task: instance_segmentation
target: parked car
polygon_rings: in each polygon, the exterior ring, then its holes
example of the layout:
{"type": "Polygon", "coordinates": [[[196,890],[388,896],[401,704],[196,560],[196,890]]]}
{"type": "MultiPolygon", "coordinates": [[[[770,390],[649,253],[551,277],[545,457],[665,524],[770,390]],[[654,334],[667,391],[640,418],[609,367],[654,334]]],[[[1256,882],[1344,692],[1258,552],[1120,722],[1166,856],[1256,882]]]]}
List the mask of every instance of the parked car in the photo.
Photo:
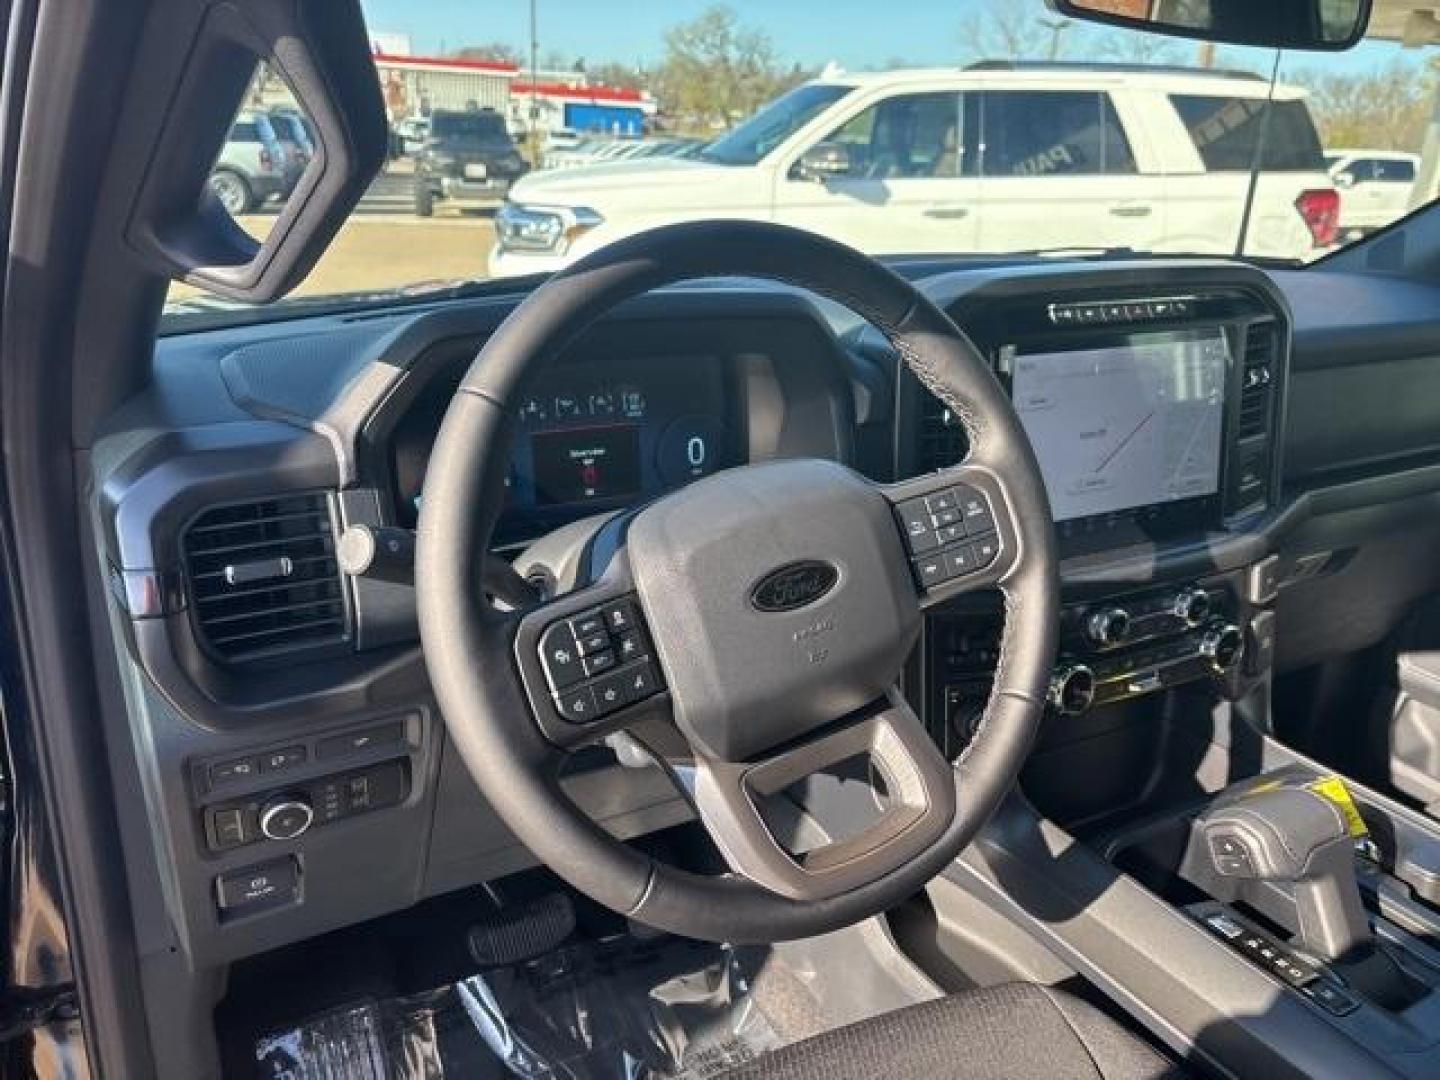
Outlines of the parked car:
{"type": "MultiPolygon", "coordinates": [[[[785,220],[871,252],[961,252],[1093,247],[1095,236],[1138,250],[1231,253],[1237,248],[1249,168],[1271,86],[1251,75],[1102,64],[984,63],[965,70],[911,70],[823,78],[804,84],[689,158],[649,159],[532,175],[516,186],[497,221],[499,240],[489,263],[493,275],[550,271],[609,241],[662,223],[717,217],[785,220]],[[1044,209],[1065,205],[1062,216],[1044,209]]],[[[1302,88],[1278,87],[1245,251],[1296,260],[1334,243],[1340,204],[1302,88]]]]}
{"type": "Polygon", "coordinates": [[[526,172],[527,168],[500,114],[491,110],[478,109],[462,111],[437,111],[430,116],[427,139],[415,159],[414,190],[415,213],[422,217],[432,216],[438,202],[457,207],[468,205],[492,205],[507,194],[512,184],[526,172]]]}
{"type": "Polygon", "coordinates": [[[1327,152],[1326,159],[1332,181],[1343,193],[1340,227],[1343,233],[1362,233],[1383,227],[1408,213],[1420,159],[1417,154],[1387,150],[1338,149],[1327,152]]]}
{"type": "Polygon", "coordinates": [[[430,122],[428,117],[417,116],[405,118],[395,123],[394,131],[399,140],[401,151],[406,155],[415,156],[423,150],[425,140],[428,136],[430,122]]]}
{"type": "Polygon", "coordinates": [[[250,212],[272,197],[284,197],[289,194],[286,152],[269,113],[245,111],[236,117],[209,178],[209,189],[232,216],[250,212]]]}
{"type": "Polygon", "coordinates": [[[269,115],[273,128],[285,154],[285,188],[283,193],[286,198],[294,189],[314,155],[314,143],[302,117],[297,112],[286,110],[271,110],[269,115]]]}

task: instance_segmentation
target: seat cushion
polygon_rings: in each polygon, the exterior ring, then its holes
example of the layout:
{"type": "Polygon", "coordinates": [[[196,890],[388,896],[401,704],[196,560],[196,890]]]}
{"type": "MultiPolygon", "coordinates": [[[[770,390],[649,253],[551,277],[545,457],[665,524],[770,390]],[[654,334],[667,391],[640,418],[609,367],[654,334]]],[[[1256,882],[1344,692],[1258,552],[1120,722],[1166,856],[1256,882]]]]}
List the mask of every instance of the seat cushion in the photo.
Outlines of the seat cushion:
{"type": "Polygon", "coordinates": [[[914,1077],[920,1080],[1149,1080],[1182,1077],[1187,1074],[1107,1016],[1078,998],[1034,984],[1013,983],[944,998],[889,1013],[782,1048],[724,1075],[726,1080],[847,1080],[914,1077]]]}

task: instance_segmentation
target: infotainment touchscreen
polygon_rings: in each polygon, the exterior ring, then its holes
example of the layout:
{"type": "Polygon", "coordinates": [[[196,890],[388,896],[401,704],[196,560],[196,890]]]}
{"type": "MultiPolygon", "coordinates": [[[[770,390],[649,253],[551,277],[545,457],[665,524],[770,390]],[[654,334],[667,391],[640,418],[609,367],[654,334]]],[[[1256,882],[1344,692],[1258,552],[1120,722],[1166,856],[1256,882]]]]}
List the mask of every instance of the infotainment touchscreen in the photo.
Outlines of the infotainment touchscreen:
{"type": "Polygon", "coordinates": [[[1219,490],[1224,402],[1230,351],[1224,331],[1216,329],[1134,335],[1121,344],[1062,352],[1015,355],[1012,362],[1012,395],[1016,409],[1037,453],[1055,519],[1065,521],[1213,495],[1219,490]]]}

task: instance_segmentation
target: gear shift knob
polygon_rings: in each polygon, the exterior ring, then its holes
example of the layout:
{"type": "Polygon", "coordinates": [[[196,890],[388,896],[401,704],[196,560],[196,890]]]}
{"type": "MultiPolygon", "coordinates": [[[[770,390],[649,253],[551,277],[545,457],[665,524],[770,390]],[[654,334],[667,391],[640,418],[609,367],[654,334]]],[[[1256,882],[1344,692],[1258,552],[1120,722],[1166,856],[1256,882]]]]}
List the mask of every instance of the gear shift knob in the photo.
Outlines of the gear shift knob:
{"type": "Polygon", "coordinates": [[[1342,810],[1323,797],[1305,788],[1285,787],[1223,803],[1204,814],[1199,823],[1209,855],[1217,872],[1225,877],[1289,883],[1293,890],[1301,946],[1325,959],[1336,960],[1371,942],[1371,932],[1361,901],[1355,871],[1353,842],[1342,810]]]}

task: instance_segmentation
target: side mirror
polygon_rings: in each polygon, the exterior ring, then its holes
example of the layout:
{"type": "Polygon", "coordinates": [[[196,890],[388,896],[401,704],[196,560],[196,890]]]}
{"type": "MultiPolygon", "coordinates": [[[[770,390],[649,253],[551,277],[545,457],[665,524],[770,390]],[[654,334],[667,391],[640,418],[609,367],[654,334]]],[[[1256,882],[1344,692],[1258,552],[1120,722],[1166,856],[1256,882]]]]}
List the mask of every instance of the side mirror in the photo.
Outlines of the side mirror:
{"type": "Polygon", "coordinates": [[[844,143],[832,142],[822,142],[805,151],[797,161],[794,172],[798,178],[813,182],[823,183],[829,179],[848,175],[852,165],[848,147],[844,143]]]}
{"type": "Polygon", "coordinates": [[[1347,190],[1353,188],[1357,182],[1354,174],[1347,171],[1336,174],[1332,179],[1335,187],[1343,190],[1347,190]]]}
{"type": "Polygon", "coordinates": [[[1051,7],[1065,17],[1169,35],[1232,44],[1292,50],[1341,51],[1350,48],[1363,37],[1370,20],[1372,0],[1242,0],[1207,0],[1203,3],[1150,3],[1145,0],[1047,0],[1051,7]]]}

